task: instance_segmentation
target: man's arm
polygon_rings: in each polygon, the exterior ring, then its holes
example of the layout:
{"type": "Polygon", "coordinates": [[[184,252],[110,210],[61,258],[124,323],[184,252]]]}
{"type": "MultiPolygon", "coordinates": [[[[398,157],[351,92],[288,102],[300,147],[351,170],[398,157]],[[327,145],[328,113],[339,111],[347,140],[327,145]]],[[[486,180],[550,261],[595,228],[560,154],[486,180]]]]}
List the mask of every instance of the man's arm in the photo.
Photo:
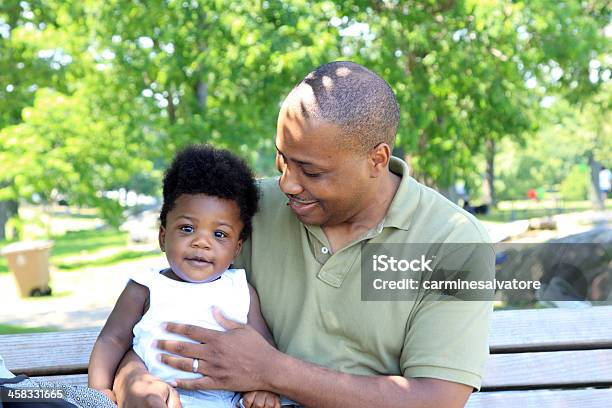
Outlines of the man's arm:
{"type": "Polygon", "coordinates": [[[176,386],[188,389],[230,389],[241,391],[261,389],[284,395],[306,406],[329,408],[342,407],[424,407],[463,407],[473,389],[469,386],[443,380],[407,378],[396,376],[361,376],[342,373],[296,359],[280,352],[272,347],[251,327],[225,319],[219,312],[215,311],[217,321],[229,331],[219,332],[195,326],[169,323],[166,328],[172,332],[184,335],[205,344],[186,343],[175,341],[159,341],[159,347],[174,354],[182,355],[189,358],[178,357],[162,354],[162,362],[185,371],[191,371],[193,357],[200,360],[200,371],[204,378],[187,380],[177,379],[176,386]]]}
{"type": "Polygon", "coordinates": [[[309,363],[304,362],[282,353],[271,368],[270,385],[273,391],[289,397],[308,407],[377,407],[384,408],[388,407],[451,408],[459,408],[464,406],[472,391],[472,387],[448,381],[426,378],[406,378],[399,376],[361,376],[342,373],[309,363]]]}

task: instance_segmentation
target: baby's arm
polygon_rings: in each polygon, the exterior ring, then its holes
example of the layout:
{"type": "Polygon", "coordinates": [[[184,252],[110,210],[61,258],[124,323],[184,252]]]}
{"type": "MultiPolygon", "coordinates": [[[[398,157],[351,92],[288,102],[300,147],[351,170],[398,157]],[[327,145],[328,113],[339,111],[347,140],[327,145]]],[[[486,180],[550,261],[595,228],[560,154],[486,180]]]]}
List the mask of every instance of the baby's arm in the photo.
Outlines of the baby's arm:
{"type": "Polygon", "coordinates": [[[133,328],[143,315],[148,302],[149,292],[148,288],[131,280],[125,287],[98,338],[95,343],[89,362],[88,375],[88,386],[101,391],[114,400],[114,395],[111,390],[116,370],[125,353],[131,348],[133,339],[133,328]]]}
{"type": "MultiPolygon", "coordinates": [[[[261,313],[259,299],[257,293],[253,287],[249,283],[250,299],[250,307],[248,315],[248,324],[250,325],[264,337],[272,346],[276,347],[276,345],[273,338],[261,313]]],[[[243,393],[242,403],[245,408],[273,407],[275,408],[280,407],[280,401],[277,394],[267,391],[251,391],[243,393]]]]}

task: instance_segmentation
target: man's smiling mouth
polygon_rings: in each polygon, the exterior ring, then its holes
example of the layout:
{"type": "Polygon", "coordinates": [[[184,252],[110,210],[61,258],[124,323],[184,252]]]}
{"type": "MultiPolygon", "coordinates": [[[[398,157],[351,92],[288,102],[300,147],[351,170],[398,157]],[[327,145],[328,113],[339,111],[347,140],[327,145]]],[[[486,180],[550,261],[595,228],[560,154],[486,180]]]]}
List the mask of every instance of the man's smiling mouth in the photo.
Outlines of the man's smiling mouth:
{"type": "Polygon", "coordinates": [[[305,215],[313,209],[317,205],[318,201],[316,200],[301,200],[294,197],[288,196],[289,201],[288,205],[296,215],[305,215]]]}
{"type": "Polygon", "coordinates": [[[312,204],[317,202],[317,200],[305,200],[298,197],[287,195],[287,198],[291,201],[295,202],[299,204],[305,205],[312,204]]]}

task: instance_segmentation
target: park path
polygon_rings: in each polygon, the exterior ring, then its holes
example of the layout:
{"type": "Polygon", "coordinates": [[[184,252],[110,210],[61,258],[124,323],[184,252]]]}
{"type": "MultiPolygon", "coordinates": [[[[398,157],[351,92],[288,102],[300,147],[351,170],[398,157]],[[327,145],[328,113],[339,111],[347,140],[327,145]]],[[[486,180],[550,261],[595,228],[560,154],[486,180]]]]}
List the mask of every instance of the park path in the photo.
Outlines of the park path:
{"type": "Polygon", "coordinates": [[[158,256],[124,262],[114,265],[63,272],[51,271],[51,286],[56,296],[24,299],[18,296],[13,277],[9,274],[0,274],[0,323],[28,327],[44,327],[51,326],[62,330],[99,327],[103,325],[120,293],[131,275],[139,271],[154,269],[161,269],[168,266],[164,254],[158,256]]]}
{"type": "MultiPolygon", "coordinates": [[[[130,275],[140,271],[168,267],[165,257],[161,252],[159,256],[124,262],[115,265],[64,272],[52,271],[52,280],[51,285],[56,296],[50,297],[22,299],[18,296],[12,276],[8,274],[0,274],[0,323],[28,327],[41,327],[52,326],[62,330],[102,327],[130,275]]],[[[520,237],[514,238],[512,242],[540,242],[586,231],[595,227],[612,224],[612,211],[588,211],[577,213],[568,213],[555,216],[559,229],[552,231],[530,231],[520,237]]],[[[505,228],[507,224],[499,223],[483,223],[491,232],[505,228]]]]}

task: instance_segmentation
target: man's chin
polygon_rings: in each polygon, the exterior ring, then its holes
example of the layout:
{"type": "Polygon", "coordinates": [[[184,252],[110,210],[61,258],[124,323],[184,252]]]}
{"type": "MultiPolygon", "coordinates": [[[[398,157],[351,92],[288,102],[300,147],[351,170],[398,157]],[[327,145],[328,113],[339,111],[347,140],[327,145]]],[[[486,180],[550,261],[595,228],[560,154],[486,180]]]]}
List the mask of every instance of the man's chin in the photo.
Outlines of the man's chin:
{"type": "Polygon", "coordinates": [[[338,224],[333,222],[331,218],[324,214],[317,214],[316,216],[312,215],[307,217],[297,217],[300,222],[306,225],[317,226],[322,228],[338,224]]]}
{"type": "Polygon", "coordinates": [[[324,224],[326,219],[319,214],[314,213],[304,214],[298,214],[294,212],[294,214],[299,221],[304,224],[309,225],[320,226],[324,224]]]}

